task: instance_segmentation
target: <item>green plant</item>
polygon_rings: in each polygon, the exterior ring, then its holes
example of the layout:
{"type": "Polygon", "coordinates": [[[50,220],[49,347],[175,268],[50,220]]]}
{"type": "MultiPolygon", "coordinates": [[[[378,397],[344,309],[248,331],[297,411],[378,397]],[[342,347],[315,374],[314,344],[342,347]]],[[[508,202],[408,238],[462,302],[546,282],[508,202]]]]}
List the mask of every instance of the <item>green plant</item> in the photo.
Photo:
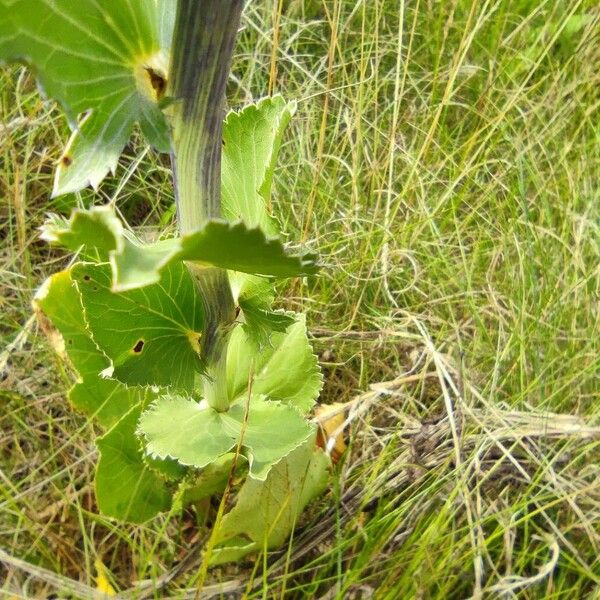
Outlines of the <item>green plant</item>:
{"type": "Polygon", "coordinates": [[[171,152],[180,236],[143,244],[107,205],[74,211],[69,220],[52,215],[43,228],[42,238],[77,253],[79,261],[48,279],[33,300],[40,320],[57,350],[78,373],[68,397],[74,407],[93,417],[106,432],[96,441],[101,453],[96,475],[96,501],[105,515],[140,523],[159,513],[228,489],[233,476],[247,475],[233,506],[215,531],[212,562],[233,560],[250,552],[282,544],[306,503],[325,488],[330,464],[326,455],[315,447],[315,428],[306,418],[323,385],[319,368],[308,341],[303,316],[273,309],[273,278],[313,275],[318,270],[314,254],[291,252],[280,240],[279,225],[267,209],[277,153],[284,129],[296,107],[275,96],[222,118],[225,86],[242,6],[241,0],[129,0],[113,11],[93,0],[67,1],[0,0],[0,59],[23,60],[34,68],[47,95],[58,100],[72,120],[73,132],[56,172],[54,196],[97,185],[115,165],[136,121],[147,138],[158,150],[171,152]]]}

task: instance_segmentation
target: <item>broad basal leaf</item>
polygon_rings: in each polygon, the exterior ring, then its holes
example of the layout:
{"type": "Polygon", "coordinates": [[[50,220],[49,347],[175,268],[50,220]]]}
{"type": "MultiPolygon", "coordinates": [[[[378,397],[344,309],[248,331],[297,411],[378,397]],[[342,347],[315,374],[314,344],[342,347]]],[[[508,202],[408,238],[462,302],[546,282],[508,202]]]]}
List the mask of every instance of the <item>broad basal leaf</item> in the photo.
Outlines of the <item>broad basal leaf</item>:
{"type": "Polygon", "coordinates": [[[279,228],[267,209],[270,199],[272,178],[282,136],[285,129],[296,109],[295,103],[287,103],[280,95],[260,100],[257,104],[249,105],[239,112],[229,113],[224,124],[223,133],[224,143],[222,157],[222,208],[224,217],[231,221],[241,220],[249,227],[259,227],[265,232],[272,235],[279,233],[279,228]]]}
{"type": "Polygon", "coordinates": [[[224,516],[217,534],[217,545],[211,558],[211,564],[217,564],[237,560],[250,553],[278,547],[282,544],[292,531],[299,515],[307,504],[324,490],[328,481],[330,464],[329,459],[320,449],[315,449],[313,435],[306,442],[277,463],[270,471],[265,481],[259,481],[248,478],[239,492],[236,504],[232,510],[224,516]]]}
{"type": "Polygon", "coordinates": [[[0,0],[0,60],[22,60],[32,66],[47,95],[57,100],[66,111],[74,130],[60,163],[54,184],[54,196],[78,190],[89,184],[96,187],[108,171],[114,171],[119,156],[131,133],[134,123],[139,122],[144,133],[152,144],[162,151],[169,151],[167,126],[158,105],[164,90],[176,3],[171,0],[125,0],[113,3],[91,0],[0,0]]]}
{"type": "Polygon", "coordinates": [[[141,409],[140,404],[132,409],[102,437],[96,441],[100,451],[100,458],[97,468],[95,484],[97,501],[100,509],[105,515],[126,521],[141,523],[168,509],[171,503],[171,494],[164,479],[145,463],[135,433],[141,409]]]}
{"type": "Polygon", "coordinates": [[[74,407],[97,420],[103,427],[110,427],[142,399],[147,402],[157,396],[151,389],[132,389],[115,380],[101,378],[99,374],[111,365],[109,359],[95,344],[86,326],[80,294],[71,278],[71,271],[67,270],[55,274],[46,281],[37,293],[33,303],[42,326],[57,352],[62,356],[66,354],[80,377],[80,381],[73,386],[69,392],[69,400],[74,407]]]}
{"type": "Polygon", "coordinates": [[[182,237],[165,240],[152,244],[142,244],[129,235],[124,234],[122,226],[109,207],[96,207],[87,211],[75,210],[68,222],[54,218],[44,228],[43,237],[75,250],[82,245],[96,247],[102,252],[108,252],[113,271],[113,290],[120,291],[138,288],[158,282],[162,271],[169,265],[186,260],[202,266],[213,266],[236,271],[273,277],[289,277],[312,274],[317,271],[316,256],[311,254],[297,255],[288,253],[278,238],[268,238],[259,228],[249,229],[242,222],[210,221],[200,230],[182,237]]]}
{"type": "Polygon", "coordinates": [[[109,265],[78,264],[72,269],[73,277],[81,294],[85,317],[94,341],[111,361],[112,368],[111,375],[125,384],[169,386],[192,391],[196,374],[203,370],[200,354],[201,335],[203,320],[201,305],[193,283],[185,266],[181,262],[165,269],[159,283],[141,289],[120,293],[111,292],[111,273],[109,265]]]}
{"type": "Polygon", "coordinates": [[[307,413],[312,407],[322,388],[322,376],[319,369],[317,357],[313,353],[307,337],[305,321],[303,315],[296,315],[296,321],[283,333],[274,333],[270,345],[257,352],[246,331],[239,326],[233,331],[228,348],[227,375],[229,396],[233,399],[243,397],[248,384],[250,369],[254,374],[252,388],[253,394],[264,395],[273,400],[278,400],[295,408],[303,413],[307,413]]]}
{"type": "Polygon", "coordinates": [[[96,480],[96,489],[99,506],[105,514],[119,519],[142,522],[169,507],[170,495],[162,479],[144,463],[135,434],[135,426],[142,407],[156,397],[156,392],[147,387],[130,388],[113,379],[102,379],[97,375],[110,364],[108,359],[93,342],[86,327],[79,293],[71,278],[71,272],[67,270],[56,274],[48,279],[36,295],[34,303],[43,324],[47,318],[53,325],[44,325],[57,350],[66,353],[82,379],[69,391],[69,399],[73,406],[92,417],[110,431],[97,441],[101,454],[96,480]]]}
{"type": "Polygon", "coordinates": [[[235,403],[227,412],[218,412],[207,406],[179,396],[162,398],[153,404],[140,418],[139,431],[145,438],[147,454],[161,458],[175,458],[180,464],[203,468],[234,449],[240,440],[249,460],[251,477],[264,480],[273,464],[303,443],[314,432],[314,428],[293,408],[256,397],[252,398],[246,419],[246,407],[244,402],[235,403]]]}
{"type": "Polygon", "coordinates": [[[74,407],[89,416],[97,420],[99,424],[106,428],[110,428],[126,414],[130,409],[141,402],[145,405],[157,397],[157,393],[150,387],[130,387],[116,380],[99,377],[88,376],[81,382],[76,383],[69,392],[68,399],[74,407]]]}
{"type": "Polygon", "coordinates": [[[48,336],[55,350],[62,356],[66,354],[74,367],[82,378],[89,376],[95,377],[109,365],[109,361],[92,340],[86,327],[79,293],[72,280],[70,269],[55,274],[46,280],[37,292],[33,301],[34,308],[43,328],[48,336]]]}

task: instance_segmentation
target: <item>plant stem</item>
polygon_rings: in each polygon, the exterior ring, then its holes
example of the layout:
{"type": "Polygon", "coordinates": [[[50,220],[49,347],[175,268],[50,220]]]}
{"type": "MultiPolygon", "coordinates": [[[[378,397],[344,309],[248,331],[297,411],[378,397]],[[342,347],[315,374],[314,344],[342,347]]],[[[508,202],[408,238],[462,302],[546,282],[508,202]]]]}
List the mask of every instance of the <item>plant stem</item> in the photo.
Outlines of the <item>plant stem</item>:
{"type": "Polygon", "coordinates": [[[228,342],[234,323],[236,315],[227,272],[221,269],[199,267],[190,263],[188,267],[195,281],[204,310],[204,325],[201,343],[202,353],[206,366],[206,374],[204,378],[203,395],[209,405],[220,412],[227,411],[230,403],[227,390],[226,375],[226,363],[228,342]]]}
{"type": "MultiPolygon", "coordinates": [[[[243,0],[179,0],[178,4],[167,94],[174,100],[170,108],[172,130],[172,156],[179,227],[182,235],[202,228],[208,220],[221,217],[220,199],[222,127],[225,89],[242,8],[243,0]]],[[[195,280],[204,309],[205,321],[202,342],[202,353],[206,363],[207,373],[204,393],[206,401],[217,410],[225,411],[229,405],[224,378],[227,343],[235,318],[235,309],[226,272],[219,269],[188,265],[195,280]]]]}

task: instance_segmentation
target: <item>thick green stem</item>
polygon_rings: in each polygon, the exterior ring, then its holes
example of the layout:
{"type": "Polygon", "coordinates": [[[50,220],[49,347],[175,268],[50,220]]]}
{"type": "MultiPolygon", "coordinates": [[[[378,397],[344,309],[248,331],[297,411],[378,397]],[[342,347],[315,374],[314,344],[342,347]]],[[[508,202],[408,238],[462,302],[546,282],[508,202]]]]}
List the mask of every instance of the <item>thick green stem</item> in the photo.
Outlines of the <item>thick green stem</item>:
{"type": "Polygon", "coordinates": [[[229,400],[226,379],[226,363],[228,342],[235,318],[235,312],[229,282],[226,271],[214,268],[203,268],[190,264],[188,267],[194,278],[204,309],[204,327],[201,343],[207,372],[204,379],[203,394],[205,399],[212,407],[221,412],[229,409],[229,400]]]}
{"type": "MultiPolygon", "coordinates": [[[[209,219],[221,217],[220,199],[222,127],[225,89],[242,8],[243,0],[179,0],[170,69],[168,94],[173,100],[170,110],[172,127],[172,156],[179,227],[181,234],[190,233],[201,228],[209,219]]],[[[202,268],[196,265],[188,265],[195,280],[205,313],[205,323],[202,340],[202,353],[207,366],[207,376],[204,390],[205,400],[219,411],[227,410],[229,403],[224,379],[227,344],[235,317],[235,309],[226,272],[222,270],[202,268]]]]}
{"type": "Polygon", "coordinates": [[[220,216],[221,154],[225,86],[228,78],[233,50],[243,4],[243,0],[179,0],[169,80],[169,94],[174,100],[172,108],[173,118],[173,146],[179,225],[182,234],[199,229],[207,219],[220,216]]]}

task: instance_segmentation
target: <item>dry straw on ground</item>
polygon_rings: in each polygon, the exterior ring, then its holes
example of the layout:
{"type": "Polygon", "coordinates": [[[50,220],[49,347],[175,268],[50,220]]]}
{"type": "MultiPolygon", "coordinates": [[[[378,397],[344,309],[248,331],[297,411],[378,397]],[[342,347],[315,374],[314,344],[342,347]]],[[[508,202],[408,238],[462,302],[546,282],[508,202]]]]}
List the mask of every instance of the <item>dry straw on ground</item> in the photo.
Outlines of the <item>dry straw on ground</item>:
{"type": "MultiPolygon", "coordinates": [[[[599,467],[591,465],[582,471],[565,469],[581,444],[600,439],[600,427],[590,425],[578,416],[504,409],[484,399],[449,357],[437,351],[426,336],[421,348],[413,345],[414,369],[392,380],[369,385],[369,391],[357,395],[337,410],[345,417],[342,424],[329,434],[334,438],[352,428],[352,443],[344,460],[339,484],[341,491],[338,507],[324,508],[313,521],[303,522],[296,531],[290,552],[273,553],[266,568],[269,580],[273,582],[314,555],[335,544],[335,528],[356,527],[386,498],[386,510],[392,510],[407,489],[432,476],[443,480],[459,511],[464,511],[471,526],[474,549],[473,569],[477,578],[474,598],[482,598],[485,549],[478,546],[482,538],[478,526],[487,513],[501,510],[504,492],[530,484],[534,478],[541,478],[552,494],[568,503],[574,512],[582,515],[581,529],[595,547],[600,540],[591,523],[593,514],[600,514],[600,486],[596,485],[599,467]],[[416,383],[424,383],[440,400],[439,412],[422,422],[403,411],[407,396],[413,394],[416,383]],[[378,454],[385,448],[394,448],[394,457],[373,477],[367,466],[377,464],[378,454]]],[[[0,557],[15,595],[24,589],[69,592],[80,598],[105,597],[92,587],[33,564],[0,550],[0,557]],[[24,584],[28,579],[35,580],[36,585],[24,584]]],[[[507,597],[547,578],[556,566],[563,546],[570,544],[541,506],[539,511],[548,524],[547,534],[538,540],[550,549],[549,561],[528,577],[506,573],[485,591],[507,597]]],[[[179,578],[197,570],[201,562],[201,547],[200,542],[188,548],[185,555],[173,569],[118,594],[118,599],[152,598],[158,590],[176,590],[179,578]]],[[[202,589],[199,598],[233,597],[262,585],[261,578],[251,584],[242,576],[211,584],[202,589]]],[[[428,508],[425,503],[415,507],[397,530],[388,533],[382,553],[404,543],[420,513],[428,508]]],[[[61,512],[65,507],[59,502],[45,510],[46,519],[61,512]]],[[[196,589],[175,593],[174,598],[195,598],[196,589]]],[[[335,587],[321,598],[335,598],[335,587]]],[[[417,329],[425,336],[425,328],[417,322],[417,329]]],[[[353,332],[350,337],[360,336],[361,332],[353,332]]],[[[94,458],[91,450],[85,459],[94,458]]],[[[368,594],[368,586],[360,592],[368,594]]]]}

